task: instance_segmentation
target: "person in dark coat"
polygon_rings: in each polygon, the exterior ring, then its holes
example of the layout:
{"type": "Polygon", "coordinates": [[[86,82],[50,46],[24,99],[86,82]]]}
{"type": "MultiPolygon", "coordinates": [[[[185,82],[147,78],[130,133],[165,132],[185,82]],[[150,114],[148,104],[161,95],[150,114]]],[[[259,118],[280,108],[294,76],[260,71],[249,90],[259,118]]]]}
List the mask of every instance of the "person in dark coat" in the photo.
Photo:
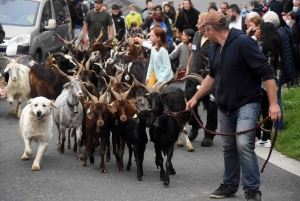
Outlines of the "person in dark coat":
{"type": "Polygon", "coordinates": [[[253,12],[257,12],[261,18],[262,14],[262,9],[259,5],[258,1],[251,1],[250,4],[250,6],[253,12]]]}
{"type": "MultiPolygon", "coordinates": [[[[210,39],[208,39],[203,26],[200,26],[202,23],[207,13],[202,13],[199,17],[197,25],[199,30],[195,33],[192,45],[192,50],[187,64],[186,71],[188,74],[195,73],[204,77],[208,74],[208,61],[204,58],[208,56],[209,49],[211,45],[210,39]]],[[[217,112],[217,106],[214,100],[211,98],[209,106],[207,109],[207,120],[205,128],[212,131],[216,130],[218,125],[217,112]]],[[[188,136],[192,142],[198,135],[199,126],[195,119],[194,119],[188,123],[192,126],[188,136]]],[[[202,141],[201,146],[206,147],[211,147],[213,144],[213,140],[215,135],[213,135],[207,132],[204,132],[204,137],[202,141]]],[[[186,83],[186,88],[189,88],[194,85],[194,81],[192,79],[188,79],[186,83]]],[[[198,107],[195,111],[199,119],[198,111],[198,107]]]]}
{"type": "Polygon", "coordinates": [[[196,26],[198,18],[198,16],[200,13],[200,11],[196,10],[192,5],[191,0],[184,0],[183,3],[183,9],[180,11],[175,25],[176,29],[176,37],[180,37],[180,32],[181,34],[184,29],[192,28],[195,32],[199,30],[198,29],[196,26]]]}
{"type": "Polygon", "coordinates": [[[124,36],[126,32],[126,28],[125,17],[121,15],[119,8],[120,7],[116,4],[115,4],[113,5],[112,6],[112,10],[111,17],[114,23],[114,26],[116,34],[119,33],[119,34],[116,38],[119,40],[117,41],[121,41],[124,36]]]}
{"type": "Polygon", "coordinates": [[[285,26],[285,23],[281,16],[281,15],[283,11],[283,3],[279,1],[275,0],[268,0],[270,1],[269,5],[270,11],[274,11],[278,16],[280,21],[280,25],[283,26],[285,26]]]}

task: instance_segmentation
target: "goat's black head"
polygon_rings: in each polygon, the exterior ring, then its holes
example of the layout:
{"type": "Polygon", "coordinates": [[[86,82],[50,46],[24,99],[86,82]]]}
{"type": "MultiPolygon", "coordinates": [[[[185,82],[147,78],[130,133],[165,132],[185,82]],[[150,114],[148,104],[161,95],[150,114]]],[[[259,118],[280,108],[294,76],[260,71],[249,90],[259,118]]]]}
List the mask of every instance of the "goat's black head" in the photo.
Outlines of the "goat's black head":
{"type": "Polygon", "coordinates": [[[152,125],[150,117],[151,117],[151,115],[150,111],[146,110],[142,110],[141,112],[140,110],[140,114],[139,112],[137,119],[138,117],[138,121],[147,127],[150,127],[152,125]]]}

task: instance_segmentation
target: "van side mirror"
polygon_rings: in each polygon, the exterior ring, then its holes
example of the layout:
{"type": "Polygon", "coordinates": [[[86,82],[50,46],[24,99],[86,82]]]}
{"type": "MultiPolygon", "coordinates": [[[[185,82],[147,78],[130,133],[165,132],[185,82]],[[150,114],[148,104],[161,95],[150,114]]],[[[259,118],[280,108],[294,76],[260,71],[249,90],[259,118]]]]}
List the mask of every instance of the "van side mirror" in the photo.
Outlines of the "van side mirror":
{"type": "Polygon", "coordinates": [[[56,20],[54,19],[49,19],[48,22],[48,26],[45,26],[44,29],[48,30],[52,30],[56,28],[56,20]]]}

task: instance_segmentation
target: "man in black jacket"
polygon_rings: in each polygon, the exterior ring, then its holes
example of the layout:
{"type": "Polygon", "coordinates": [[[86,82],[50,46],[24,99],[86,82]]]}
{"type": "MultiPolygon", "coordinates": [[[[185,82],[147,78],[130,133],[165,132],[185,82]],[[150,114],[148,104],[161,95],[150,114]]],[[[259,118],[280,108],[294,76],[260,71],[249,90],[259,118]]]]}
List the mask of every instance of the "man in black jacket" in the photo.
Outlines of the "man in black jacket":
{"type": "MultiPolygon", "coordinates": [[[[79,0],[69,0],[68,3],[68,5],[71,17],[72,23],[72,27],[73,33],[71,34],[77,36],[81,35],[81,33],[83,25],[84,18],[83,16],[83,12],[81,6],[81,1],[79,0]],[[79,30],[75,30],[75,28],[77,29],[79,30]]],[[[80,39],[80,36],[79,39],[74,43],[78,43],[80,39]]]]}
{"type": "MultiPolygon", "coordinates": [[[[270,118],[274,121],[281,118],[281,114],[277,99],[276,84],[272,67],[260,50],[256,42],[241,31],[235,28],[229,29],[226,18],[221,12],[213,11],[206,16],[202,25],[205,26],[206,33],[212,44],[209,51],[209,64],[210,70],[200,88],[191,100],[188,101],[186,109],[192,108],[197,104],[198,100],[208,93],[214,88],[214,95],[216,103],[218,106],[218,116],[220,124],[220,132],[225,133],[234,133],[251,129],[256,126],[262,95],[261,86],[262,80],[266,88],[270,104],[269,111],[270,118]]],[[[241,179],[246,199],[250,201],[261,201],[260,180],[260,175],[257,157],[254,151],[255,131],[251,130],[240,135],[222,135],[224,162],[225,169],[223,176],[223,182],[218,189],[211,193],[210,198],[222,198],[234,196],[238,190],[241,179]]]]}
{"type": "Polygon", "coordinates": [[[274,11],[278,16],[280,20],[280,24],[281,26],[285,26],[285,23],[283,19],[282,18],[281,14],[283,11],[283,3],[279,1],[273,0],[269,0],[270,3],[269,4],[270,11],[274,11]]]}

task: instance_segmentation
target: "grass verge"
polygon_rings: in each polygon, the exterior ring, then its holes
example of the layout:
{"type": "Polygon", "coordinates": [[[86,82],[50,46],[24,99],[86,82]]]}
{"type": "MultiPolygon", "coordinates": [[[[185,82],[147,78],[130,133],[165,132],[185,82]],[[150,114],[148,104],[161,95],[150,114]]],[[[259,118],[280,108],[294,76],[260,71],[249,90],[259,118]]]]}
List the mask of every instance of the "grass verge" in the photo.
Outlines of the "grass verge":
{"type": "Polygon", "coordinates": [[[278,134],[276,143],[275,148],[276,150],[289,157],[297,160],[300,161],[300,120],[299,122],[300,116],[300,87],[295,87],[297,88],[290,88],[288,91],[285,87],[282,92],[282,105],[284,113],[284,130],[279,133],[278,134]]]}

